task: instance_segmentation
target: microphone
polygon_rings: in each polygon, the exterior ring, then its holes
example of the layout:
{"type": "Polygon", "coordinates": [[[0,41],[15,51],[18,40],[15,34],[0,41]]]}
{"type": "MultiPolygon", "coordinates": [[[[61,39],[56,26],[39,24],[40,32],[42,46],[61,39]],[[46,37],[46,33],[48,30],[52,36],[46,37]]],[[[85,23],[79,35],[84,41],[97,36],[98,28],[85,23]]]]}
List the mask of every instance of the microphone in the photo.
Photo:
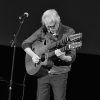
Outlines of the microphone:
{"type": "Polygon", "coordinates": [[[29,13],[25,12],[23,15],[19,16],[20,21],[21,20],[25,20],[24,19],[29,17],[29,13]]]}

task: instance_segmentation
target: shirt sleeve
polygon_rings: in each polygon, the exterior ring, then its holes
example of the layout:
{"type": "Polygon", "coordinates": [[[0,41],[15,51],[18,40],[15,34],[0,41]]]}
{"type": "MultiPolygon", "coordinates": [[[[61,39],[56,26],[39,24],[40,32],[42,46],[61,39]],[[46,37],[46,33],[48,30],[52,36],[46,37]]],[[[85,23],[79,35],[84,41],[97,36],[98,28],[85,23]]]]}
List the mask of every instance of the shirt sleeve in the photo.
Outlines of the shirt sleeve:
{"type": "Polygon", "coordinates": [[[23,41],[21,47],[24,49],[28,47],[32,48],[32,44],[38,39],[41,33],[41,29],[39,29],[35,32],[25,40],[23,41]]]}

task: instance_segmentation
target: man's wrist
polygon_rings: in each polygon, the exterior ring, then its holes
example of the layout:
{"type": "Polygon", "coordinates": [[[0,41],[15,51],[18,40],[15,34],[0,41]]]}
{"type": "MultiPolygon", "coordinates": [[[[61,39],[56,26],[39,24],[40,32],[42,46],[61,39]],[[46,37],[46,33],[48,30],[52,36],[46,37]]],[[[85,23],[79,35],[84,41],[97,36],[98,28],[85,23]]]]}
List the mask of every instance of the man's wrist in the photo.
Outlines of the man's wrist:
{"type": "Polygon", "coordinates": [[[68,55],[69,56],[63,55],[62,56],[61,54],[60,59],[67,61],[72,61],[72,57],[68,55]]]}
{"type": "Polygon", "coordinates": [[[62,53],[60,49],[56,49],[58,50],[55,50],[56,57],[57,55],[58,57],[66,54],[63,52],[62,53]]]}

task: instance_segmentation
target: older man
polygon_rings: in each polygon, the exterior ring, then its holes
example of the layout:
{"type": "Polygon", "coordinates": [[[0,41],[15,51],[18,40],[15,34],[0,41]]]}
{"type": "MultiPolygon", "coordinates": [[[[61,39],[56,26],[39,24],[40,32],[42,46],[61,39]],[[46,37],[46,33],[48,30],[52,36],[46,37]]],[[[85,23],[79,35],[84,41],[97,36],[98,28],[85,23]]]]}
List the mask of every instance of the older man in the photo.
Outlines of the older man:
{"type": "MultiPolygon", "coordinates": [[[[72,62],[75,60],[76,55],[76,51],[75,49],[71,49],[67,51],[63,51],[63,52],[59,49],[55,49],[54,52],[55,54],[49,58],[48,57],[48,62],[51,62],[46,64],[48,65],[41,65],[41,67],[39,71],[40,73],[38,78],[37,93],[37,100],[48,100],[50,95],[50,87],[51,85],[54,95],[54,100],[65,100],[66,92],[66,88],[68,73],[70,70],[72,62]]],[[[61,21],[60,17],[55,9],[50,9],[46,11],[45,11],[42,16],[41,23],[42,21],[42,26],[28,38],[22,42],[22,47],[26,53],[27,54],[30,56],[33,62],[33,63],[38,64],[41,58],[34,50],[35,47],[38,47],[38,44],[35,43],[38,41],[40,43],[44,41],[46,45],[51,45],[49,44],[55,42],[56,42],[62,39],[63,35],[66,34],[68,36],[73,34],[76,32],[70,27],[66,26],[61,23],[61,21]],[[49,41],[50,43],[48,43],[48,39],[49,41]]],[[[31,73],[31,70],[28,72],[31,73]]],[[[40,51],[41,53],[41,48],[40,51]]]]}

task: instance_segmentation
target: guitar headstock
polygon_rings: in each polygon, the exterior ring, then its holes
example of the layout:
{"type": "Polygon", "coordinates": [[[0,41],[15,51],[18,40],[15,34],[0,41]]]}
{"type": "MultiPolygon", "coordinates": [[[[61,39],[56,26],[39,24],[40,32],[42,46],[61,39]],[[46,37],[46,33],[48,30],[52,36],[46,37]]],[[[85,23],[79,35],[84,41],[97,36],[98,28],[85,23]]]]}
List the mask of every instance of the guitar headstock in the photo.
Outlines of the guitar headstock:
{"type": "Polygon", "coordinates": [[[68,37],[69,41],[75,41],[79,39],[79,41],[82,37],[82,33],[77,33],[79,34],[75,34],[71,35],[68,37]]]}
{"type": "Polygon", "coordinates": [[[59,49],[63,52],[67,50],[75,49],[79,49],[82,45],[82,41],[78,42],[74,42],[66,44],[64,47],[63,47],[59,49]]]}
{"type": "Polygon", "coordinates": [[[81,47],[82,45],[82,41],[78,42],[74,42],[70,44],[69,45],[69,49],[71,49],[76,48],[76,49],[81,47]]]}

